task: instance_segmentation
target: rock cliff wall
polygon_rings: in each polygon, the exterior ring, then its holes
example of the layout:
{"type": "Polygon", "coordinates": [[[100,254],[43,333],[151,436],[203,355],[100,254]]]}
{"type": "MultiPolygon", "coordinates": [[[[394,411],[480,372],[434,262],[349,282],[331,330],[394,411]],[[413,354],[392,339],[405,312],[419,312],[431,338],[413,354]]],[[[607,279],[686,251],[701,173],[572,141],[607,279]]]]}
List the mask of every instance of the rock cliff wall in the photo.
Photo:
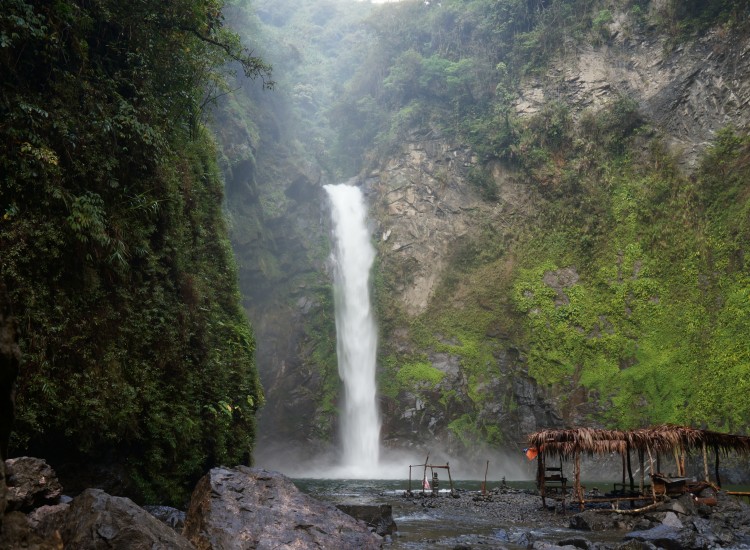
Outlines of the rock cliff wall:
{"type": "MultiPolygon", "coordinates": [[[[379,249],[374,279],[381,334],[379,360],[383,438],[388,446],[465,452],[483,440],[495,446],[518,446],[527,433],[539,428],[601,421],[601,401],[580,383],[580,372],[573,373],[569,386],[553,388],[530,376],[519,327],[523,320],[509,298],[520,255],[535,252],[519,246],[547,215],[540,185],[507,160],[482,161],[469,147],[431,124],[411,128],[397,148],[370,154],[372,161],[356,180],[370,201],[374,239],[379,249]],[[483,196],[485,184],[493,189],[492,201],[483,196]]],[[[240,258],[247,307],[258,334],[259,363],[269,401],[262,418],[261,431],[269,446],[278,441],[326,442],[334,440],[338,391],[332,342],[332,308],[326,263],[328,220],[321,187],[326,181],[319,168],[268,151],[269,144],[249,144],[259,160],[251,169],[237,172],[232,210],[237,219],[244,212],[259,220],[255,231],[234,231],[234,242],[240,258]]],[[[750,39],[735,27],[718,25],[694,40],[678,44],[647,21],[657,21],[664,2],[649,2],[651,13],[638,15],[634,10],[615,12],[601,31],[600,42],[583,46],[570,40],[560,45],[544,70],[523,78],[511,113],[522,121],[532,119],[554,103],[564,105],[575,123],[615,107],[623,98],[635,104],[638,117],[647,122],[648,135],[639,142],[645,150],[651,137],[658,136],[678,160],[681,173],[690,175],[717,131],[729,125],[745,129],[750,123],[750,39]]],[[[568,304],[568,289],[583,277],[581,266],[566,265],[544,274],[543,282],[557,304],[568,304]]],[[[593,332],[594,337],[609,330],[604,318],[593,332]]]]}

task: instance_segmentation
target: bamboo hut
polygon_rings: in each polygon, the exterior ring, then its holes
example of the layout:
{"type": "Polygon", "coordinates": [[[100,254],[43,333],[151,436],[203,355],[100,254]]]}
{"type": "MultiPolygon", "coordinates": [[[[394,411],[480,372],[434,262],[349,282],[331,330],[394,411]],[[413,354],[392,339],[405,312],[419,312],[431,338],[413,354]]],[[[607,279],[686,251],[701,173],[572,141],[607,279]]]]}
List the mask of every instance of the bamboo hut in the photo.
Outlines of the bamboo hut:
{"type": "Polygon", "coordinates": [[[733,453],[743,456],[750,456],[750,437],[703,430],[689,427],[667,424],[647,428],[625,431],[588,428],[580,428],[538,431],[528,436],[529,445],[539,450],[537,480],[545,507],[549,482],[556,489],[562,488],[563,507],[565,500],[565,479],[562,473],[562,460],[572,460],[574,465],[574,484],[572,497],[583,509],[585,502],[580,480],[580,454],[599,455],[621,454],[623,467],[622,483],[623,495],[616,500],[643,500],[649,487],[645,479],[645,461],[647,456],[651,475],[650,498],[654,501],[671,489],[661,473],[660,457],[670,455],[674,457],[677,475],[680,480],[685,479],[685,458],[690,452],[701,451],[703,460],[703,484],[710,483],[708,464],[708,449],[714,452],[716,485],[720,486],[719,467],[720,455],[733,453]],[[632,472],[631,451],[637,452],[641,474],[637,494],[632,472]],[[559,457],[560,467],[548,467],[548,461],[559,457]],[[625,492],[626,484],[625,473],[628,470],[630,492],[625,492]]]}

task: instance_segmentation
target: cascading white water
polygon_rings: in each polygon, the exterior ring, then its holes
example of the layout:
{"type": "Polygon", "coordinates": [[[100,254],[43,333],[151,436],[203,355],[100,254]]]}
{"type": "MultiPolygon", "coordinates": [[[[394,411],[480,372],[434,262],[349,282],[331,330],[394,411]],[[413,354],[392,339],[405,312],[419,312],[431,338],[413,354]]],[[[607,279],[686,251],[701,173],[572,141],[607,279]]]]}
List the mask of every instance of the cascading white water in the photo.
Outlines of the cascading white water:
{"type": "Polygon", "coordinates": [[[343,454],[341,466],[343,475],[350,477],[370,477],[377,468],[379,460],[379,444],[380,420],[377,408],[375,375],[377,344],[377,330],[370,303],[369,274],[376,254],[367,229],[367,212],[363,196],[359,188],[344,184],[324,186],[331,203],[334,241],[335,285],[334,297],[337,338],[338,370],[344,385],[344,410],[340,420],[343,454]]]}

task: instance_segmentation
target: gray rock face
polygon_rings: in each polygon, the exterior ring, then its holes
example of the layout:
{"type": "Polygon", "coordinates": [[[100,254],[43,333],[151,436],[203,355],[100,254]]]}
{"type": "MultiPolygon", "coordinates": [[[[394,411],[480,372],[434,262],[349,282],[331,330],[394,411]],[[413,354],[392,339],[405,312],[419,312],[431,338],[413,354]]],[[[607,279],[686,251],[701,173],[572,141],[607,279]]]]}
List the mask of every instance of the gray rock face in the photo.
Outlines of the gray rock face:
{"type": "Polygon", "coordinates": [[[365,523],[358,521],[329,504],[320,502],[299,491],[287,477],[275,472],[241,466],[234,469],[215,468],[200,480],[192,496],[183,533],[199,550],[226,550],[286,548],[347,548],[370,549],[380,548],[382,539],[371,532],[365,523]]]}
{"type": "Polygon", "coordinates": [[[638,531],[627,534],[626,538],[632,539],[644,542],[650,542],[660,548],[664,548],[668,550],[681,550],[695,547],[695,537],[694,533],[666,525],[659,525],[651,529],[644,531],[638,531]]]}
{"type": "Polygon", "coordinates": [[[194,550],[193,545],[180,535],[127,498],[115,497],[96,489],[88,489],[72,501],[67,512],[62,518],[60,530],[66,548],[74,548],[78,550],[194,550]]]}
{"type": "Polygon", "coordinates": [[[4,518],[3,528],[0,532],[0,548],[11,550],[19,549],[32,550],[63,550],[64,546],[61,538],[59,532],[54,532],[50,537],[45,537],[35,532],[24,514],[20,512],[10,512],[4,518]]]}
{"type": "Polygon", "coordinates": [[[337,508],[347,514],[366,523],[368,527],[380,536],[391,535],[397,531],[397,526],[393,518],[392,511],[392,506],[384,504],[378,505],[337,504],[337,508]]]}
{"type": "Polygon", "coordinates": [[[26,512],[43,505],[56,504],[62,494],[62,488],[53,469],[42,459],[30,457],[21,457],[5,461],[7,473],[8,494],[7,499],[8,510],[14,510],[26,512]]]}
{"type": "Polygon", "coordinates": [[[179,533],[181,533],[185,522],[185,512],[169,506],[147,505],[142,507],[152,515],[179,533]]]}
{"type": "MultiPolygon", "coordinates": [[[[620,514],[600,514],[591,510],[587,510],[572,517],[570,521],[570,528],[579,530],[588,531],[627,530],[629,527],[620,514]]],[[[628,518],[628,523],[633,521],[632,518],[628,518]]]]}
{"type": "MultiPolygon", "coordinates": [[[[587,109],[596,111],[616,100],[621,93],[638,101],[640,109],[665,131],[669,143],[688,167],[693,166],[698,156],[708,143],[707,138],[729,123],[739,127],[746,126],[750,117],[747,105],[750,98],[750,58],[747,54],[750,44],[750,37],[741,31],[726,37],[726,29],[717,26],[698,40],[677,46],[669,45],[667,36],[649,35],[636,29],[627,32],[613,31],[616,36],[611,43],[600,48],[585,48],[573,58],[564,55],[553,61],[547,76],[530,78],[522,84],[521,96],[516,105],[516,112],[522,116],[532,115],[540,111],[545,103],[564,95],[564,100],[576,113],[587,109]]],[[[634,23],[626,13],[617,13],[614,19],[617,24],[626,27],[634,23]]],[[[660,3],[651,1],[652,7],[660,3]]]]}

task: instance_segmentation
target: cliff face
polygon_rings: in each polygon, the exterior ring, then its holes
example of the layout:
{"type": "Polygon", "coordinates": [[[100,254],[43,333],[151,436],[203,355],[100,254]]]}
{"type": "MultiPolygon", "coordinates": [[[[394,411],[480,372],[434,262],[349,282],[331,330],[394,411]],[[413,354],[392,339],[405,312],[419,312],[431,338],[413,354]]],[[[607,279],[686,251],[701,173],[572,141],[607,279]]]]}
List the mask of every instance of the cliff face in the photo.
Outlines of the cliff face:
{"type": "MultiPolygon", "coordinates": [[[[471,442],[460,419],[484,428],[483,435],[498,442],[520,441],[525,434],[542,427],[604,422],[608,406],[597,391],[581,382],[578,370],[565,385],[540,388],[525,366],[528,351],[517,331],[525,319],[501,292],[510,293],[519,254],[529,255],[528,244],[518,244],[546,214],[538,183],[509,164],[498,161],[483,164],[469,148],[431,132],[424,138],[413,132],[397,153],[382,159],[363,182],[369,190],[378,227],[380,267],[385,283],[380,290],[389,298],[381,304],[385,330],[382,348],[385,367],[392,375],[418,356],[443,374],[435,385],[425,382],[383,397],[385,440],[393,446],[436,445],[455,451],[471,442]],[[476,307],[488,314],[489,321],[480,320],[482,345],[489,349],[480,374],[466,350],[470,339],[456,322],[446,332],[444,317],[476,316],[476,307]],[[495,201],[482,200],[471,174],[481,167],[492,180],[496,191],[495,201]],[[415,323],[434,335],[432,340],[414,332],[415,323]],[[461,265],[475,263],[484,253],[483,265],[462,270],[461,265]]],[[[665,38],[636,29],[626,13],[617,13],[607,27],[608,43],[597,47],[563,49],[544,75],[525,79],[513,109],[522,120],[538,116],[552,101],[564,104],[577,125],[586,114],[603,112],[623,98],[636,102],[639,115],[662,139],[685,175],[694,174],[700,158],[718,131],[728,125],[747,128],[750,118],[750,38],[716,27],[697,40],[672,48],[665,38]]],[[[587,284],[585,259],[573,257],[571,266],[544,272],[543,283],[553,294],[557,307],[568,304],[567,288],[587,284]]],[[[602,332],[615,332],[604,317],[590,337],[595,341],[602,332]]],[[[649,147],[646,139],[635,147],[649,147]]]]}
{"type": "MultiPolygon", "coordinates": [[[[712,413],[710,390],[747,350],[741,346],[721,354],[733,330],[744,277],[746,185],[741,182],[747,154],[746,129],[750,123],[750,37],[740,26],[721,22],[686,39],[664,32],[663,18],[674,2],[622,2],[622,10],[595,12],[594,39],[564,38],[547,58],[510,87],[499,62],[485,121],[451,118],[473,92],[455,85],[456,98],[447,98],[430,71],[453,64],[435,60],[442,35],[433,38],[432,49],[410,57],[416,76],[387,69],[381,97],[409,105],[393,116],[400,140],[362,155],[370,161],[354,182],[366,190],[379,257],[372,278],[380,323],[379,381],[385,445],[463,453],[483,446],[517,446],[531,430],[568,425],[636,425],[657,422],[707,422],[718,428],[745,429],[744,412],[727,405],[712,413]],[[721,183],[712,180],[710,162],[721,164],[721,183]]],[[[261,207],[256,234],[235,232],[247,307],[258,333],[260,366],[269,401],[260,425],[267,444],[291,440],[324,444],[335,439],[338,396],[330,283],[326,267],[328,214],[320,187],[332,177],[312,162],[305,169],[299,158],[268,155],[268,143],[259,145],[252,194],[231,195],[233,214],[261,207]]]]}
{"type": "MultiPolygon", "coordinates": [[[[747,77],[750,71],[750,37],[741,32],[732,31],[726,26],[713,27],[701,37],[675,46],[671,38],[640,25],[626,10],[615,13],[603,32],[608,36],[608,42],[597,47],[589,46],[563,45],[559,57],[553,60],[544,76],[526,80],[514,108],[522,116],[538,113],[544,105],[556,101],[562,101],[576,112],[588,109],[599,109],[621,96],[636,100],[644,116],[663,132],[674,152],[680,156],[685,170],[693,170],[697,159],[718,131],[728,125],[745,128],[750,121],[750,84],[747,77]]],[[[650,8],[655,13],[664,2],[654,2],[650,8]]]]}

